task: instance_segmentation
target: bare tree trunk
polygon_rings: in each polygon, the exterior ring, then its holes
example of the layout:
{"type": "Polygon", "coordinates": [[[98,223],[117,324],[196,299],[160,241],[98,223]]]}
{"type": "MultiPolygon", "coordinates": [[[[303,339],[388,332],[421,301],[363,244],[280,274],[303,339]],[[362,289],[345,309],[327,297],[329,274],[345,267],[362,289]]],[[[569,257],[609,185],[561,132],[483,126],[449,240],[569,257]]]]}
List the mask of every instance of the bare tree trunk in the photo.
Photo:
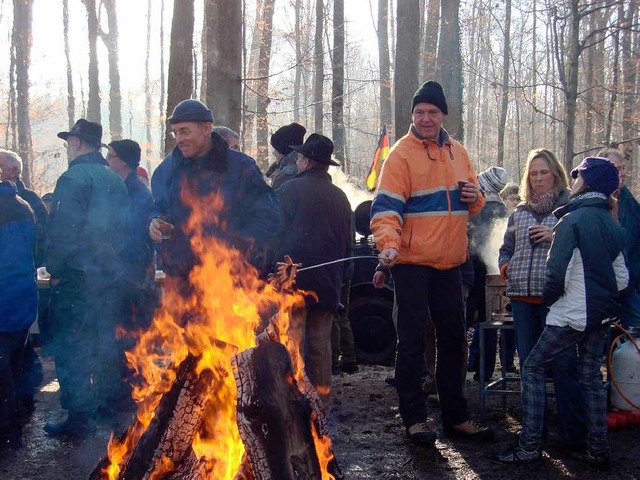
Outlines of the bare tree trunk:
{"type": "Polygon", "coordinates": [[[146,167],[149,172],[151,171],[152,145],[152,97],[150,79],[150,64],[151,48],[152,0],[148,0],[147,5],[147,21],[145,69],[145,124],[146,130],[145,161],[146,167]]]}
{"type": "Polygon", "coordinates": [[[633,161],[634,145],[637,142],[629,142],[635,135],[637,138],[640,125],[637,115],[639,102],[638,97],[634,90],[637,88],[637,60],[638,56],[637,29],[636,32],[636,38],[635,49],[632,48],[632,24],[638,25],[638,4],[636,0],[631,0],[628,4],[627,10],[624,21],[621,43],[622,66],[623,70],[622,121],[622,140],[627,141],[623,148],[627,162],[627,176],[630,180],[628,187],[634,188],[636,179],[634,174],[635,166],[633,161]]]}
{"type": "Polygon", "coordinates": [[[242,4],[236,0],[214,0],[205,2],[205,20],[207,44],[206,71],[207,82],[206,103],[215,113],[217,123],[224,125],[235,131],[239,131],[241,120],[241,97],[242,93],[241,76],[242,54],[242,4]]]}
{"type": "Polygon", "coordinates": [[[505,7],[504,39],[503,46],[503,61],[502,84],[501,107],[498,129],[498,150],[497,165],[501,167],[504,165],[504,160],[505,154],[504,150],[505,138],[505,129],[508,110],[509,98],[509,79],[511,40],[511,0],[506,0],[505,7]]]}
{"type": "Polygon", "coordinates": [[[68,123],[70,128],[72,127],[75,121],[75,100],[73,88],[73,76],[70,56],[69,35],[69,17],[68,0],[63,0],[63,21],[64,43],[64,50],[66,61],[67,87],[67,101],[68,123]]]}
{"type": "MultiPolygon", "coordinates": [[[[536,137],[536,124],[537,94],[537,86],[538,76],[535,68],[531,68],[531,99],[532,107],[530,123],[531,131],[530,147],[533,148],[536,137]]],[[[537,63],[537,0],[533,0],[532,39],[531,37],[532,47],[532,57],[531,64],[535,66],[537,63]]]]}
{"type": "Polygon", "coordinates": [[[440,14],[440,0],[428,0],[427,15],[424,39],[424,51],[425,61],[424,80],[434,79],[436,75],[437,61],[437,49],[440,14]]]}
{"type": "MultiPolygon", "coordinates": [[[[161,0],[160,21],[160,91],[159,114],[159,131],[160,133],[159,138],[161,139],[165,137],[166,127],[165,101],[166,97],[165,80],[165,51],[164,28],[164,7],[165,5],[164,0],[161,0]]],[[[160,156],[162,156],[166,148],[160,151],[160,156]]]]}
{"type": "Polygon", "coordinates": [[[17,99],[15,75],[16,75],[16,39],[13,37],[14,33],[12,30],[12,35],[10,51],[9,87],[8,106],[8,117],[7,122],[8,126],[5,137],[5,144],[10,146],[13,151],[17,150],[17,123],[16,119],[17,99]],[[11,133],[11,144],[9,141],[9,133],[11,133]]]}
{"type": "Polygon", "coordinates": [[[15,57],[17,104],[18,146],[18,152],[23,161],[22,178],[26,186],[30,187],[32,182],[33,150],[29,112],[30,103],[29,90],[29,72],[32,37],[32,16],[33,0],[14,0],[14,17],[12,42],[15,49],[15,57]]]}
{"type": "Polygon", "coordinates": [[[296,60],[294,84],[293,113],[294,122],[299,123],[300,121],[300,91],[303,69],[302,60],[302,0],[295,0],[295,40],[296,60]]]}
{"type": "Polygon", "coordinates": [[[442,85],[447,99],[448,115],[445,121],[445,126],[451,135],[461,141],[464,141],[463,110],[463,87],[459,16],[460,0],[441,0],[441,23],[438,53],[438,77],[442,85]]]}
{"type": "Polygon", "coordinates": [[[344,11],[344,0],[334,0],[334,7],[333,24],[334,30],[333,53],[332,110],[332,133],[334,145],[334,155],[342,165],[342,170],[346,173],[350,172],[345,157],[345,138],[344,115],[344,58],[345,36],[344,11]]]}
{"type": "Polygon", "coordinates": [[[208,24],[210,21],[209,17],[210,13],[207,12],[213,12],[213,4],[214,0],[204,0],[204,15],[203,26],[201,34],[202,73],[200,81],[200,100],[207,105],[207,72],[209,61],[208,62],[209,54],[209,45],[208,24]]]}
{"type": "Polygon", "coordinates": [[[314,42],[315,46],[314,55],[314,92],[313,96],[314,106],[314,129],[316,133],[323,133],[323,91],[324,73],[323,69],[324,61],[323,38],[324,20],[324,4],[323,0],[316,0],[316,18],[314,42]]]}
{"type": "Polygon", "coordinates": [[[395,95],[395,140],[406,134],[410,126],[411,108],[412,97],[418,86],[418,75],[419,43],[415,41],[419,36],[419,0],[405,0],[397,4],[397,32],[396,57],[394,85],[395,95]]]}
{"type": "MultiPolygon", "coordinates": [[[[167,106],[167,119],[171,114],[174,108],[180,101],[190,98],[193,88],[193,59],[192,55],[193,45],[194,17],[194,0],[182,0],[174,2],[171,37],[168,79],[167,106]]],[[[167,125],[165,137],[165,155],[174,147],[174,141],[170,134],[170,130],[167,125]]]]}
{"type": "Polygon", "coordinates": [[[101,123],[101,106],[97,49],[97,41],[99,28],[96,10],[96,4],[95,0],[82,0],[87,10],[89,48],[89,95],[87,117],[88,120],[101,123]]]}
{"type": "Polygon", "coordinates": [[[116,6],[116,0],[101,0],[105,8],[107,15],[109,34],[101,32],[101,36],[107,48],[108,54],[110,89],[109,114],[110,135],[112,139],[118,139],[122,138],[122,118],[121,113],[122,105],[120,83],[119,60],[118,38],[119,40],[116,6]]]}
{"type": "Polygon", "coordinates": [[[257,156],[257,152],[253,152],[255,143],[254,129],[255,119],[257,108],[257,82],[256,78],[258,70],[258,59],[260,54],[260,50],[262,35],[262,30],[264,25],[262,20],[263,10],[263,0],[256,0],[255,21],[255,25],[250,50],[248,70],[248,78],[245,79],[245,93],[246,102],[243,123],[244,134],[243,143],[246,152],[257,156]]]}
{"type": "MultiPolygon", "coordinates": [[[[378,29],[377,33],[378,45],[380,83],[379,91],[380,97],[380,130],[385,125],[391,125],[392,121],[391,77],[390,70],[389,42],[388,31],[389,20],[387,0],[379,0],[378,5],[378,29]]],[[[390,134],[395,138],[394,129],[390,134]]]]}
{"type": "Polygon", "coordinates": [[[257,101],[256,120],[257,161],[260,168],[264,171],[268,168],[269,161],[268,156],[269,152],[267,108],[270,102],[269,91],[269,77],[273,28],[273,16],[275,0],[264,0],[262,19],[263,26],[261,32],[260,52],[258,62],[258,76],[257,89],[258,97],[257,101]]]}

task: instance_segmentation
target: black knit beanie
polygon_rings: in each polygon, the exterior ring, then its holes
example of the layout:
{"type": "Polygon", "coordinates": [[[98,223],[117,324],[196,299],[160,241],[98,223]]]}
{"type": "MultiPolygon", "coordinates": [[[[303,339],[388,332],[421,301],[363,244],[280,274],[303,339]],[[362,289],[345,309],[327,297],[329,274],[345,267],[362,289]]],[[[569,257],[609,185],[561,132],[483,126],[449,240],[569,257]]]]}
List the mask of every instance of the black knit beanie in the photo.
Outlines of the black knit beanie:
{"type": "Polygon", "coordinates": [[[442,87],[438,82],[432,81],[426,81],[415,93],[412,100],[412,114],[415,107],[418,103],[427,103],[437,106],[446,116],[448,113],[447,104],[442,87]]]}

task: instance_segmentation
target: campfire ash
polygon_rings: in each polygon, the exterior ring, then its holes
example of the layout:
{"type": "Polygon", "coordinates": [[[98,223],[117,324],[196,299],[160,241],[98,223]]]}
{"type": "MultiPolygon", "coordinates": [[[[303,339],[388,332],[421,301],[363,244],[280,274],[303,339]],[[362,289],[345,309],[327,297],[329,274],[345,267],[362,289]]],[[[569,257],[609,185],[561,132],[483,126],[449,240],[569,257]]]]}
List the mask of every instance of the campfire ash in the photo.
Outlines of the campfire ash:
{"type": "MultiPolygon", "coordinates": [[[[342,475],[333,454],[320,399],[305,375],[300,343],[293,334],[292,310],[305,305],[302,293],[281,288],[292,284],[291,277],[272,283],[264,282],[238,251],[215,239],[204,236],[201,226],[210,218],[212,205],[220,205],[219,198],[189,199],[193,212],[185,228],[192,236],[191,245],[199,260],[187,280],[167,278],[161,305],[149,330],[141,333],[134,349],[127,353],[128,362],[140,380],[132,395],[138,406],[137,418],[120,438],[111,438],[105,459],[97,466],[90,478],[103,480],[182,479],[341,479],[342,475]]],[[[295,268],[287,267],[279,270],[295,276],[295,268]]]]}

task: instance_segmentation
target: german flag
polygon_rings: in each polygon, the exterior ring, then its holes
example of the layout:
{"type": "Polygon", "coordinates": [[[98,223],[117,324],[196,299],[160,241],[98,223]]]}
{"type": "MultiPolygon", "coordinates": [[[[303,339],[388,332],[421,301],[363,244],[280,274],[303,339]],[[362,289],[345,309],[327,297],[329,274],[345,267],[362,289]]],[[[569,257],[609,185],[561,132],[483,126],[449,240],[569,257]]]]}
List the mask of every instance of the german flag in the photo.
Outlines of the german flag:
{"type": "Polygon", "coordinates": [[[386,125],[384,125],[382,131],[374,156],[366,181],[367,187],[369,191],[374,191],[375,189],[382,165],[389,153],[389,139],[386,125]]]}

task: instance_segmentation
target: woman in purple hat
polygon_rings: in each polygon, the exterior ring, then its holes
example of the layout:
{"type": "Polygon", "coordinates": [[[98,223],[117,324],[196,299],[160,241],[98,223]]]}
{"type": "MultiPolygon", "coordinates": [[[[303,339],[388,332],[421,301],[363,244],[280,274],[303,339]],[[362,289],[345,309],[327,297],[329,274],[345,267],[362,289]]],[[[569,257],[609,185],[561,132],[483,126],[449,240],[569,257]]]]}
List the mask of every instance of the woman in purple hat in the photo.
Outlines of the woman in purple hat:
{"type": "Polygon", "coordinates": [[[549,254],[547,275],[543,291],[543,305],[550,307],[545,328],[525,363],[522,372],[522,391],[523,423],[516,447],[495,456],[496,461],[507,464],[519,464],[542,459],[541,446],[545,405],[545,372],[562,351],[577,345],[579,352],[579,374],[588,412],[588,432],[584,450],[574,452],[575,458],[597,469],[607,469],[609,465],[606,413],[606,392],[603,386],[600,371],[601,361],[607,338],[607,322],[618,314],[621,301],[620,292],[628,286],[629,276],[623,254],[625,238],[623,229],[613,218],[611,211],[614,202],[612,195],[618,188],[618,171],[614,164],[604,158],[588,157],[570,174],[574,180],[570,202],[553,213],[560,219],[554,230],[553,239],[549,254]]]}

